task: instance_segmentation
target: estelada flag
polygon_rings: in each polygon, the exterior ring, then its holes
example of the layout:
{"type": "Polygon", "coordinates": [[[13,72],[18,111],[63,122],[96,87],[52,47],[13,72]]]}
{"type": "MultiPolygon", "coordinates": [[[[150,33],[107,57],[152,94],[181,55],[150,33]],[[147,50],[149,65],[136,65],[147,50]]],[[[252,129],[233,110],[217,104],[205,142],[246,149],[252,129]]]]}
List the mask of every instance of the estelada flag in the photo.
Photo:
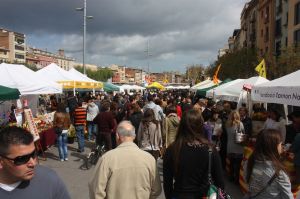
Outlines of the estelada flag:
{"type": "Polygon", "coordinates": [[[214,84],[218,84],[219,80],[218,82],[218,76],[217,78],[218,74],[219,70],[220,70],[221,64],[217,67],[217,71],[216,69],[215,73],[213,77],[213,80],[214,84]]]}
{"type": "Polygon", "coordinates": [[[257,71],[259,75],[260,76],[266,78],[266,69],[265,60],[264,59],[256,66],[255,71],[257,71]]]}

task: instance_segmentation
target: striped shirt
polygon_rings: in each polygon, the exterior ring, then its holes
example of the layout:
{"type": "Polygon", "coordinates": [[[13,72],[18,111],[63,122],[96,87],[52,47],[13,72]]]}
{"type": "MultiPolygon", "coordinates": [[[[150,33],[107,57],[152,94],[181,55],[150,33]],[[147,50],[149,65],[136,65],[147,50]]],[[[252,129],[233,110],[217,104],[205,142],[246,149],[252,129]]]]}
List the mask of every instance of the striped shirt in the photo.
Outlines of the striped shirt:
{"type": "Polygon", "coordinates": [[[74,123],[75,127],[77,125],[84,125],[86,124],[87,112],[85,108],[81,107],[77,107],[74,112],[74,123]]]}

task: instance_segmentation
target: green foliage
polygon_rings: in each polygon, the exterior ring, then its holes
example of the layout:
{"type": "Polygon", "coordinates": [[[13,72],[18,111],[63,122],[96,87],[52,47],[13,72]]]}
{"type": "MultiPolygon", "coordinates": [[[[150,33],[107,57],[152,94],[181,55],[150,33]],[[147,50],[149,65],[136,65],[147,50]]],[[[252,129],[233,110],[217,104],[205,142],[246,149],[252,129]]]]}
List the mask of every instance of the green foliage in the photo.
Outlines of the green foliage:
{"type": "Polygon", "coordinates": [[[36,65],[32,64],[24,63],[23,65],[32,70],[33,71],[37,71],[38,69],[36,65]]]}
{"type": "Polygon", "coordinates": [[[186,78],[189,79],[195,80],[195,82],[197,82],[202,81],[204,77],[203,78],[204,72],[204,66],[200,65],[190,65],[192,66],[188,66],[186,73],[186,78]]]}
{"type": "MultiPolygon", "coordinates": [[[[86,73],[88,77],[97,81],[102,81],[106,82],[107,80],[113,76],[113,72],[110,69],[106,68],[99,68],[95,71],[88,68],[86,68],[86,73]]],[[[77,66],[75,66],[75,69],[83,73],[83,67],[77,66]]]]}
{"type": "Polygon", "coordinates": [[[240,78],[248,78],[257,75],[255,68],[259,62],[258,58],[257,57],[257,50],[255,49],[250,49],[244,48],[240,50],[239,50],[226,54],[221,57],[213,64],[206,68],[205,72],[206,76],[213,77],[218,65],[221,64],[221,67],[218,74],[218,78],[222,80],[226,79],[227,78],[235,79],[240,78]]]}
{"type": "Polygon", "coordinates": [[[283,49],[282,48],[281,55],[276,58],[273,59],[274,62],[275,60],[274,69],[269,72],[276,71],[276,72],[273,77],[277,78],[288,74],[300,69],[300,46],[298,45],[290,47],[283,49]]]}

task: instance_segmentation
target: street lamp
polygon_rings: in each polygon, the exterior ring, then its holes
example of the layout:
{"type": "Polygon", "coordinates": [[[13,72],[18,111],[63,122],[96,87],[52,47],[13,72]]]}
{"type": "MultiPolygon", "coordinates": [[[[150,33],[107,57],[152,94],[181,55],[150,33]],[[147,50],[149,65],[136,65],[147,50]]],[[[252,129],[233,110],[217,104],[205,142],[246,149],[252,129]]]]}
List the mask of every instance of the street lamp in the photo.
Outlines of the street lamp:
{"type": "Polygon", "coordinates": [[[148,53],[147,54],[147,69],[149,71],[147,71],[150,78],[150,73],[149,60],[149,56],[152,56],[152,54],[150,54],[149,45],[149,39],[147,42],[147,48],[144,52],[148,53]]]}
{"type": "Polygon", "coordinates": [[[86,13],[86,0],[84,0],[84,7],[82,8],[76,8],[76,11],[83,11],[83,64],[84,74],[86,75],[85,59],[86,43],[85,44],[86,40],[86,19],[91,19],[94,17],[92,16],[87,16],[86,13]]]}

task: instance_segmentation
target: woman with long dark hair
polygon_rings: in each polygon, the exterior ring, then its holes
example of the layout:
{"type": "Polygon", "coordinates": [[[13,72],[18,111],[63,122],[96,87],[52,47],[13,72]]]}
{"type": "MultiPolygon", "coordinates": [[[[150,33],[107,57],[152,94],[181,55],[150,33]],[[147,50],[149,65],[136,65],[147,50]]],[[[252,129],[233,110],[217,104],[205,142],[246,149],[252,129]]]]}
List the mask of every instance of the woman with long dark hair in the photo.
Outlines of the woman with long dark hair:
{"type": "Polygon", "coordinates": [[[160,153],[160,149],[162,146],[162,139],[160,123],[159,121],[155,120],[155,115],[153,110],[151,109],[147,109],[144,113],[144,115],[139,127],[137,140],[138,142],[138,146],[143,150],[148,152],[152,154],[157,161],[158,156],[159,157],[160,153]]]}
{"type": "Polygon", "coordinates": [[[166,199],[176,198],[174,199],[193,199],[200,198],[206,195],[209,186],[208,181],[208,162],[209,154],[208,152],[209,148],[213,148],[212,159],[212,167],[211,174],[215,185],[221,188],[224,188],[224,183],[222,171],[221,161],[219,156],[213,145],[206,139],[206,136],[203,130],[203,119],[200,111],[194,110],[190,110],[185,112],[180,122],[177,135],[175,141],[168,147],[164,156],[163,168],[164,184],[164,190],[166,199]]]}
{"type": "Polygon", "coordinates": [[[291,191],[291,184],[288,176],[285,171],[284,167],[281,162],[280,155],[282,152],[282,139],[281,134],[278,130],[268,129],[260,133],[257,138],[254,151],[250,157],[247,164],[246,176],[246,180],[249,185],[249,195],[256,199],[261,199],[272,198],[279,199],[283,198],[292,199],[293,195],[291,191]]]}

